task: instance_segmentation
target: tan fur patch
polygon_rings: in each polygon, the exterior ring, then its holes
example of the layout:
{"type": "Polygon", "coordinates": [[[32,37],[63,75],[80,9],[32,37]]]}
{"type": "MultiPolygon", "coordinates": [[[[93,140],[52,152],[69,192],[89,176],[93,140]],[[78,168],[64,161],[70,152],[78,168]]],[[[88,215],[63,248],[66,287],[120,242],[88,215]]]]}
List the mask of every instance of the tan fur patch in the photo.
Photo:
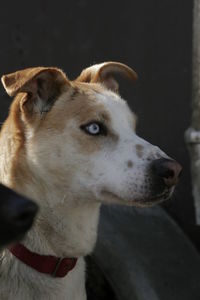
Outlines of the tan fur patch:
{"type": "MultiPolygon", "coordinates": [[[[64,128],[65,124],[72,120],[76,125],[76,129],[71,131],[71,135],[74,141],[77,141],[78,145],[81,149],[82,153],[91,153],[100,150],[104,143],[102,142],[103,136],[95,136],[89,135],[80,129],[81,125],[85,125],[93,121],[96,122],[101,122],[105,124],[109,129],[111,122],[110,115],[105,109],[104,105],[101,103],[96,101],[96,93],[102,93],[102,87],[98,85],[93,85],[91,89],[86,85],[82,84],[78,84],[73,86],[76,87],[76,96],[73,98],[67,98],[67,104],[64,94],[62,99],[64,105],[60,112],[61,114],[59,117],[60,122],[63,122],[64,128]]],[[[115,133],[108,129],[108,137],[114,141],[118,141],[118,137],[115,133]]],[[[54,108],[46,118],[56,119],[50,115],[58,112],[54,111],[54,108]]],[[[53,127],[57,127],[55,123],[53,127]]],[[[48,120],[48,127],[50,123],[48,120]]],[[[59,100],[57,104],[59,105],[59,100]]]]}
{"type": "MultiPolygon", "coordinates": [[[[25,180],[29,178],[30,175],[28,167],[26,165],[25,154],[24,150],[25,138],[25,127],[21,119],[20,114],[20,102],[25,95],[26,94],[19,94],[15,99],[11,106],[9,116],[6,121],[3,125],[0,136],[1,138],[1,144],[5,144],[6,153],[3,152],[4,147],[1,147],[1,154],[9,157],[9,162],[4,162],[7,164],[3,168],[6,174],[9,174],[9,186],[14,188],[15,190],[20,191],[25,180]],[[20,186],[18,190],[17,186],[20,186]]],[[[1,174],[3,181],[3,175],[1,174]]],[[[4,182],[6,184],[8,182],[4,182]]]]}
{"type": "Polygon", "coordinates": [[[136,151],[136,153],[139,158],[142,158],[143,156],[143,149],[144,149],[143,145],[137,144],[135,145],[136,151]]]}
{"type": "Polygon", "coordinates": [[[130,159],[127,163],[128,168],[132,168],[134,164],[133,163],[130,159]]]}

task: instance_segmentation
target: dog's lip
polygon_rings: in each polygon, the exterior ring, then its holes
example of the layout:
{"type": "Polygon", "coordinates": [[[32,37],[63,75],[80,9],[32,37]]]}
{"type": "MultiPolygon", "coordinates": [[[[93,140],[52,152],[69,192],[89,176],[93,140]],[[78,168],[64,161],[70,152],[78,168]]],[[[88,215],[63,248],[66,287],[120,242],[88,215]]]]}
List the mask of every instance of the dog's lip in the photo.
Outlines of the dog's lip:
{"type": "Polygon", "coordinates": [[[152,196],[146,199],[143,199],[144,203],[145,201],[147,202],[161,200],[165,200],[166,198],[166,200],[172,195],[172,191],[168,189],[163,192],[157,195],[152,196]]]}
{"type": "Polygon", "coordinates": [[[152,206],[152,205],[160,203],[167,200],[171,197],[172,193],[172,191],[170,190],[166,190],[163,192],[157,195],[146,198],[136,198],[129,200],[128,200],[125,198],[123,198],[108,190],[102,190],[101,194],[102,196],[107,198],[109,197],[111,201],[116,202],[117,200],[117,203],[129,205],[134,205],[143,207],[144,206],[152,206]]]}

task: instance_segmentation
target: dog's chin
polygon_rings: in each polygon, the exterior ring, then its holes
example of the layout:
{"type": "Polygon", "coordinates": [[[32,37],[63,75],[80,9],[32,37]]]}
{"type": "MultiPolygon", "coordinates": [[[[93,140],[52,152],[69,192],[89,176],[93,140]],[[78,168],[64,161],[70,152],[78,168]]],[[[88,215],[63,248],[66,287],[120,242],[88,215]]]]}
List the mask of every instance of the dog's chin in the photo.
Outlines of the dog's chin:
{"type": "Polygon", "coordinates": [[[132,206],[139,207],[151,207],[157,204],[161,203],[170,199],[172,195],[173,191],[171,190],[164,191],[164,192],[154,196],[145,197],[129,199],[120,197],[112,192],[103,190],[101,193],[101,196],[103,203],[110,204],[116,204],[132,206]]]}

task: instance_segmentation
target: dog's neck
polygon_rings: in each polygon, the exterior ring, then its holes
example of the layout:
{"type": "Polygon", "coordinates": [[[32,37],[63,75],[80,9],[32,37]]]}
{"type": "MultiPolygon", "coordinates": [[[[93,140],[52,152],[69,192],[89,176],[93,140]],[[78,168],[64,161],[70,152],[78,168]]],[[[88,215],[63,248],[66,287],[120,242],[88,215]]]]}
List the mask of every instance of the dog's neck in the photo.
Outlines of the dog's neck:
{"type": "Polygon", "coordinates": [[[23,244],[33,251],[41,254],[50,255],[54,255],[60,257],[77,257],[84,256],[90,253],[93,249],[96,241],[99,216],[99,204],[84,204],[77,207],[70,207],[66,210],[62,210],[62,206],[56,210],[56,215],[53,210],[43,207],[40,212],[35,224],[32,229],[28,233],[23,243],[23,244]]]}
{"type": "Polygon", "coordinates": [[[36,200],[40,207],[40,210],[38,216],[34,225],[27,235],[26,239],[24,240],[24,244],[30,249],[41,254],[50,255],[54,255],[60,257],[77,257],[84,256],[90,253],[93,249],[96,241],[99,216],[99,210],[100,204],[95,202],[89,202],[82,199],[78,201],[77,199],[72,199],[72,195],[67,195],[62,191],[61,187],[55,186],[51,183],[48,182],[48,186],[44,186],[37,182],[31,184],[28,182],[23,192],[26,195],[36,200]]]}
{"type": "Polygon", "coordinates": [[[40,179],[28,182],[24,190],[24,194],[36,200],[40,207],[40,210],[35,224],[28,234],[25,243],[31,250],[43,252],[40,254],[51,254],[60,257],[77,257],[84,256],[90,253],[93,249],[96,241],[99,216],[99,212],[100,204],[96,202],[85,199],[79,199],[75,198],[74,194],[63,188],[63,183],[54,182],[49,176],[48,180],[41,183],[40,179]],[[34,237],[37,237],[37,242],[34,242],[34,237]]]}

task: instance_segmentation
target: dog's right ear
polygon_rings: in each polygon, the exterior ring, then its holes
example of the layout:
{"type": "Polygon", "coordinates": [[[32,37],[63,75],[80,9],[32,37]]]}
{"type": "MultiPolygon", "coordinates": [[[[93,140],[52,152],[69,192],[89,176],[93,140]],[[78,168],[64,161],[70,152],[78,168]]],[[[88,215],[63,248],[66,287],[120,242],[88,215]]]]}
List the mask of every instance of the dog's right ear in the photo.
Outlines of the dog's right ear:
{"type": "Polygon", "coordinates": [[[19,93],[27,93],[26,101],[22,104],[28,104],[29,110],[34,107],[41,111],[39,112],[48,111],[60,93],[70,85],[70,84],[66,76],[60,69],[47,67],[36,67],[22,70],[6,75],[2,76],[1,80],[4,87],[7,93],[11,96],[15,96],[19,93]]]}

